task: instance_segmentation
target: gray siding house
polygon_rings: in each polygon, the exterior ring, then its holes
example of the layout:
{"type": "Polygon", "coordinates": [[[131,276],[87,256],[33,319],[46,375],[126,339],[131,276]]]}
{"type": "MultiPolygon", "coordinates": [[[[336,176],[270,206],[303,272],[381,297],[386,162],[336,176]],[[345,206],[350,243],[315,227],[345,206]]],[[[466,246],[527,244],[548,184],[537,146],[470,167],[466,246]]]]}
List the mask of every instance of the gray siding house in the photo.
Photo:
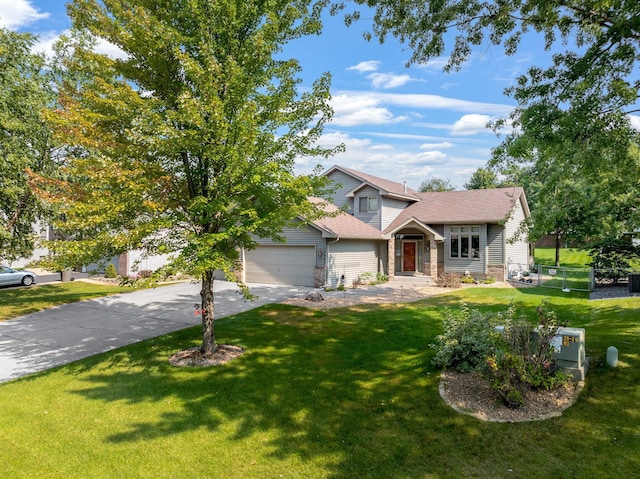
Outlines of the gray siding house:
{"type": "Polygon", "coordinates": [[[396,276],[428,276],[435,278],[443,273],[470,274],[476,278],[493,277],[500,281],[507,279],[511,273],[528,269],[531,260],[531,245],[517,235],[519,224],[531,214],[521,187],[479,190],[419,193],[402,184],[335,165],[324,174],[337,186],[332,203],[326,207],[329,212],[344,211],[336,215],[318,220],[309,225],[293,225],[282,232],[287,239],[285,245],[259,239],[256,249],[243,252],[243,280],[248,283],[289,284],[312,287],[350,285],[365,273],[375,276],[379,273],[387,275],[391,281],[396,276]]]}

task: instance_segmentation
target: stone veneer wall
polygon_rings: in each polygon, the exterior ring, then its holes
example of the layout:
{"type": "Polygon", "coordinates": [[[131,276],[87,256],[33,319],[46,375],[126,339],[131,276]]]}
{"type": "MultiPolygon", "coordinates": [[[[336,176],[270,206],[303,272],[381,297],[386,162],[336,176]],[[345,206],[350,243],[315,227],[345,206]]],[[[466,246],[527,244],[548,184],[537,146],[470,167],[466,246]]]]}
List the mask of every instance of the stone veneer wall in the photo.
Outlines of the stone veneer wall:
{"type": "Polygon", "coordinates": [[[501,282],[506,279],[506,273],[504,265],[500,264],[490,264],[487,268],[487,276],[494,277],[497,281],[501,282]]]}
{"type": "Polygon", "coordinates": [[[120,276],[128,276],[128,253],[123,253],[118,256],[117,265],[117,274],[120,276]]]}
{"type": "Polygon", "coordinates": [[[314,278],[314,284],[316,288],[318,288],[324,286],[326,281],[326,268],[323,266],[317,266],[315,267],[314,278]]]}
{"type": "Polygon", "coordinates": [[[388,242],[388,276],[391,281],[395,276],[395,239],[393,236],[388,242]]]}

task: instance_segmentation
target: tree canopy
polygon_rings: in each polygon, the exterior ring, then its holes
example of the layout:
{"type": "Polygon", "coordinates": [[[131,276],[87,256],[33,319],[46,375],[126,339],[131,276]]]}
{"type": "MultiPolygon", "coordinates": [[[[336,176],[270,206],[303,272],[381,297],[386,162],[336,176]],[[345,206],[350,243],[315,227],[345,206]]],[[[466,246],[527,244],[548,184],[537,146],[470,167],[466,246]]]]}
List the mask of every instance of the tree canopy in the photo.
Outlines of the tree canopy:
{"type": "Polygon", "coordinates": [[[419,188],[419,192],[435,192],[452,191],[454,188],[448,179],[444,179],[436,177],[434,177],[428,180],[424,180],[421,184],[419,188]]]}
{"type": "MultiPolygon", "coordinates": [[[[492,125],[498,133],[509,127],[501,145],[495,149],[489,166],[503,172],[512,170],[515,165],[522,164],[541,172],[557,172],[569,180],[576,177],[590,184],[605,176],[613,190],[598,189],[601,202],[611,201],[613,191],[625,202],[629,195],[635,198],[635,205],[631,205],[628,226],[639,223],[636,186],[624,179],[637,172],[630,150],[638,141],[638,131],[632,127],[629,115],[637,112],[640,86],[637,75],[640,58],[640,7],[636,0],[605,2],[593,0],[526,0],[515,2],[487,2],[480,0],[443,2],[416,0],[356,0],[356,4],[365,4],[374,9],[370,37],[376,36],[383,42],[388,35],[394,35],[413,50],[410,62],[425,63],[433,58],[449,55],[445,71],[456,71],[469,59],[476,47],[501,46],[507,55],[515,54],[525,33],[537,32],[544,40],[544,47],[552,54],[549,67],[532,66],[505,93],[518,102],[510,117],[496,120],[492,125]],[[626,192],[620,189],[624,183],[627,188],[626,192]]],[[[347,23],[360,19],[360,13],[356,11],[347,14],[347,23]]],[[[563,196],[571,196],[571,188],[563,196]]],[[[634,176],[636,185],[640,177],[634,176]]]]}
{"type": "Polygon", "coordinates": [[[486,189],[495,188],[499,186],[498,177],[492,170],[488,168],[484,168],[480,167],[473,173],[468,182],[464,184],[465,189],[469,190],[478,189],[486,189]]]}
{"type": "Polygon", "coordinates": [[[41,112],[52,105],[54,97],[49,78],[44,68],[44,56],[30,52],[36,38],[31,35],[12,32],[0,28],[0,259],[10,261],[30,255],[34,247],[33,225],[45,212],[42,205],[32,190],[27,173],[27,169],[43,172],[50,168],[53,149],[52,136],[41,112]]]}
{"type": "Polygon", "coordinates": [[[62,168],[63,181],[41,181],[62,214],[57,224],[67,239],[52,245],[58,259],[69,265],[82,264],[138,247],[148,254],[167,253],[172,255],[171,267],[202,277],[203,354],[210,355],[215,351],[213,285],[215,270],[222,270],[230,279],[242,250],[254,248],[257,237],[281,240],[281,229],[297,217],[308,221],[322,214],[320,207],[308,201],[309,195],[319,195],[326,181],[317,174],[298,176],[293,171],[296,156],[330,156],[334,150],[315,146],[325,124],[331,117],[328,73],[320,77],[309,90],[299,91],[299,62],[278,57],[285,42],[320,32],[320,6],[311,1],[185,0],[172,2],[75,0],[67,7],[76,33],[59,51],[70,74],[60,87],[61,107],[53,116],[61,139],[74,148],[62,168]],[[92,51],[90,38],[102,38],[120,47],[125,57],[116,60],[92,51]]]}

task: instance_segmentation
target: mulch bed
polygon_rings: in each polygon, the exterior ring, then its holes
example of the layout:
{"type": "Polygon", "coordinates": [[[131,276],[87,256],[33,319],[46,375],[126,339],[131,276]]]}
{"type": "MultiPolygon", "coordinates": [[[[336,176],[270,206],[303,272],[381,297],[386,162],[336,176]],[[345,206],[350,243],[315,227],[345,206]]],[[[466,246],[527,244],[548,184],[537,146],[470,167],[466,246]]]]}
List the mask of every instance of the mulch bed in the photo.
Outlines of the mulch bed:
{"type": "Polygon", "coordinates": [[[169,358],[170,365],[185,367],[204,367],[222,365],[240,356],[244,353],[244,348],[232,345],[219,344],[212,355],[203,355],[200,347],[196,347],[183,350],[176,353],[169,358]]]}
{"type": "Polygon", "coordinates": [[[477,373],[462,373],[446,371],[441,375],[440,394],[446,403],[458,412],[472,416],[482,420],[496,422],[520,422],[542,420],[560,416],[564,410],[573,405],[583,387],[583,383],[570,383],[566,386],[551,391],[541,390],[534,391],[530,390],[526,392],[525,403],[518,409],[507,408],[502,402],[487,380],[477,373]]]}

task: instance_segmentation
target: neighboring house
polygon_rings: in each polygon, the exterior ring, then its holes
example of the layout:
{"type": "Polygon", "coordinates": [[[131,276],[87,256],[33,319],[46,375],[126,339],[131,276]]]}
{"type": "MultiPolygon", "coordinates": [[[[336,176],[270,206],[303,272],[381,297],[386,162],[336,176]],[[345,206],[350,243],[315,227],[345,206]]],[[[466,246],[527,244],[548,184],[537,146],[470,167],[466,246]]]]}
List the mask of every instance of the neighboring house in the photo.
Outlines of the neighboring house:
{"type": "Polygon", "coordinates": [[[426,275],[434,278],[444,273],[469,274],[478,278],[493,277],[500,281],[517,272],[527,270],[531,260],[531,246],[525,239],[515,238],[520,222],[531,215],[521,187],[479,190],[419,193],[403,185],[368,174],[335,165],[324,174],[338,187],[328,211],[346,210],[341,214],[316,221],[309,225],[287,228],[283,232],[287,240],[286,245],[258,239],[259,246],[243,254],[243,281],[248,282],[337,287],[340,283],[349,286],[364,273],[388,275],[390,279],[399,275],[426,275]]]}
{"type": "MultiPolygon", "coordinates": [[[[33,225],[33,231],[37,236],[35,243],[35,249],[30,257],[22,258],[12,261],[6,261],[6,263],[15,268],[23,268],[40,259],[47,257],[50,253],[48,249],[42,245],[42,241],[53,239],[54,235],[52,227],[45,222],[41,221],[36,221],[33,225]]],[[[4,260],[1,257],[0,260],[4,260]]]]}

